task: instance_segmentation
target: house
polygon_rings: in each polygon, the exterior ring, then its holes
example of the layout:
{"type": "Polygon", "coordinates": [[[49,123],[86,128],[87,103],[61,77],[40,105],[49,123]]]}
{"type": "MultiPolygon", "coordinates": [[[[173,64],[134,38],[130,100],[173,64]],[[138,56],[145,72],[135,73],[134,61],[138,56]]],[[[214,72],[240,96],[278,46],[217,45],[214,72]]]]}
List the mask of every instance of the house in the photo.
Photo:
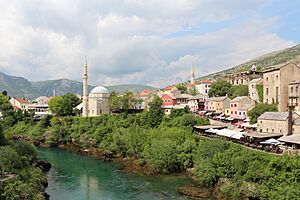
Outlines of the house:
{"type": "Polygon", "coordinates": [[[17,109],[24,111],[29,111],[29,110],[28,106],[33,104],[27,100],[23,98],[14,97],[9,100],[9,101],[13,107],[15,111],[16,110],[19,110],[17,109]]]}
{"type": "Polygon", "coordinates": [[[247,117],[247,113],[250,109],[254,107],[255,103],[250,97],[246,96],[241,96],[234,98],[230,103],[230,117],[236,119],[241,120],[246,118],[247,117]]]}
{"type": "Polygon", "coordinates": [[[257,68],[254,64],[250,69],[249,71],[240,72],[236,73],[227,74],[224,78],[225,80],[233,85],[248,85],[251,80],[256,79],[262,78],[262,72],[258,72],[257,69],[257,68]]]}
{"type": "MultiPolygon", "coordinates": [[[[272,134],[275,133],[279,133],[283,135],[289,135],[289,116],[289,112],[265,112],[265,113],[258,117],[257,128],[258,132],[268,133],[272,134]]],[[[299,115],[296,113],[292,113],[291,126],[293,126],[292,124],[293,122],[297,122],[297,130],[295,131],[299,132],[299,126],[300,122],[299,119],[299,115]]],[[[291,128],[290,130],[293,131],[291,128]]]]}
{"type": "Polygon", "coordinates": [[[296,109],[294,110],[300,112],[300,104],[299,106],[300,98],[300,80],[296,81],[292,81],[288,86],[288,99],[289,97],[288,103],[289,105],[294,107],[296,109]]]}
{"type": "Polygon", "coordinates": [[[162,104],[162,108],[165,113],[166,114],[170,114],[172,107],[173,109],[176,104],[176,97],[175,99],[174,95],[169,94],[165,94],[161,96],[162,104]]]}
{"type": "Polygon", "coordinates": [[[264,93],[264,97],[263,102],[269,104],[274,103],[278,103],[278,108],[279,112],[283,112],[287,111],[287,105],[289,100],[288,93],[289,85],[292,81],[296,80],[300,80],[300,66],[294,63],[290,62],[285,64],[276,66],[264,71],[263,75],[264,93]]]}
{"type": "Polygon", "coordinates": [[[191,112],[195,112],[200,110],[204,110],[205,108],[205,102],[208,97],[208,95],[200,94],[198,94],[198,95],[190,97],[188,100],[188,105],[191,112]]]}
{"type": "Polygon", "coordinates": [[[175,95],[176,100],[176,104],[179,105],[184,108],[184,107],[188,106],[189,98],[193,97],[192,96],[188,94],[183,94],[185,93],[181,94],[178,96],[176,97],[175,95]]]}
{"type": "Polygon", "coordinates": [[[208,95],[209,89],[210,91],[211,86],[213,83],[213,81],[211,80],[202,80],[200,81],[196,83],[195,83],[194,87],[196,88],[197,93],[202,94],[208,95]]]}
{"type": "Polygon", "coordinates": [[[250,81],[248,86],[249,92],[249,97],[254,100],[254,101],[259,102],[259,93],[257,87],[258,85],[262,86],[263,84],[263,79],[261,78],[257,78],[259,79],[254,79],[250,81]]]}
{"type": "Polygon", "coordinates": [[[222,113],[226,114],[225,110],[230,108],[230,98],[226,96],[221,96],[223,97],[212,97],[207,99],[205,103],[205,110],[212,111],[214,111],[218,113],[222,113]]]}

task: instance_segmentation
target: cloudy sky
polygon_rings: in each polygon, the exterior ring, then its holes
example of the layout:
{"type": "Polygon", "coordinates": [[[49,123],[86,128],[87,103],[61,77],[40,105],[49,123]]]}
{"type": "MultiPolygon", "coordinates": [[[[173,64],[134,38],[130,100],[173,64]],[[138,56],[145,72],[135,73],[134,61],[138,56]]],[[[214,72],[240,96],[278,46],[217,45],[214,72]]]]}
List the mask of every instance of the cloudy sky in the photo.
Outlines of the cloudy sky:
{"type": "Polygon", "coordinates": [[[88,57],[89,71],[89,83],[93,85],[134,84],[145,84],[155,86],[164,86],[175,82],[186,81],[189,77],[191,66],[195,64],[197,77],[221,70],[241,63],[255,57],[271,51],[293,46],[300,42],[300,22],[299,18],[300,0],[285,1],[279,0],[153,0],[11,0],[1,0],[0,13],[0,71],[12,75],[22,76],[34,81],[50,79],[66,78],[80,81],[81,77],[84,55],[88,57]]]}

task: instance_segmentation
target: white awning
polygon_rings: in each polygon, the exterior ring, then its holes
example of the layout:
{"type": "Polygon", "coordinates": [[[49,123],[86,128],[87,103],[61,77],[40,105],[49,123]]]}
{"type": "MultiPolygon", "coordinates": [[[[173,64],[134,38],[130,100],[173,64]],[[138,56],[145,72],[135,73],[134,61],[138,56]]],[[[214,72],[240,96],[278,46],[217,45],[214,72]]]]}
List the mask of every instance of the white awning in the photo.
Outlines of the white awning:
{"type": "Polygon", "coordinates": [[[265,141],[260,142],[260,144],[272,144],[276,145],[281,144],[281,142],[275,139],[271,138],[272,139],[269,139],[265,141]]]}

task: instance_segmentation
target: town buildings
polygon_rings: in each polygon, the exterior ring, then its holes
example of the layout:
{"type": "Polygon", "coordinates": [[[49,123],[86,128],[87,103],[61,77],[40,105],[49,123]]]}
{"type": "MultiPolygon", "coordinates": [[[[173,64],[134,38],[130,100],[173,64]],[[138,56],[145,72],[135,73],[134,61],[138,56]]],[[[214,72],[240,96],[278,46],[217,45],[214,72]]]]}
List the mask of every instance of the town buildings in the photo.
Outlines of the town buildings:
{"type": "Polygon", "coordinates": [[[230,117],[235,119],[239,119],[241,120],[246,118],[247,117],[247,113],[250,109],[254,107],[255,103],[250,97],[246,96],[241,96],[234,98],[230,103],[230,117]]]}
{"type": "MultiPolygon", "coordinates": [[[[258,121],[257,126],[258,126],[257,130],[260,132],[269,133],[280,133],[283,135],[287,135],[288,133],[288,121],[289,113],[287,112],[266,112],[259,117],[258,116],[258,121]]],[[[299,115],[295,114],[294,113],[293,120],[293,121],[299,117],[299,115]]]]}
{"type": "Polygon", "coordinates": [[[230,101],[231,101],[229,97],[225,96],[221,97],[212,97],[207,99],[205,103],[205,110],[209,111],[213,111],[219,113],[224,113],[224,114],[228,113],[228,111],[230,107],[230,101]]]}
{"type": "Polygon", "coordinates": [[[274,103],[278,103],[278,108],[279,112],[283,112],[287,111],[287,107],[289,99],[288,92],[289,84],[296,80],[300,80],[300,66],[295,64],[291,62],[286,64],[285,64],[271,68],[265,71],[264,72],[263,76],[264,92],[264,98],[263,102],[269,104],[274,103]]]}
{"type": "Polygon", "coordinates": [[[255,79],[262,78],[262,72],[258,72],[257,69],[257,68],[254,64],[250,69],[251,70],[247,71],[241,72],[228,74],[223,78],[227,81],[233,85],[248,85],[251,80],[255,79]]]}
{"type": "Polygon", "coordinates": [[[211,86],[213,83],[213,81],[209,80],[201,80],[197,82],[194,86],[196,89],[197,93],[202,94],[208,95],[209,89],[210,91],[211,86]]]}
{"type": "Polygon", "coordinates": [[[300,112],[300,104],[299,106],[300,100],[300,80],[294,81],[292,81],[288,86],[288,96],[289,100],[288,101],[288,105],[292,106],[294,107],[296,111],[300,112]]]}
{"type": "Polygon", "coordinates": [[[9,101],[13,107],[15,109],[13,110],[29,111],[29,110],[28,106],[33,104],[24,98],[12,97],[9,101]]]}

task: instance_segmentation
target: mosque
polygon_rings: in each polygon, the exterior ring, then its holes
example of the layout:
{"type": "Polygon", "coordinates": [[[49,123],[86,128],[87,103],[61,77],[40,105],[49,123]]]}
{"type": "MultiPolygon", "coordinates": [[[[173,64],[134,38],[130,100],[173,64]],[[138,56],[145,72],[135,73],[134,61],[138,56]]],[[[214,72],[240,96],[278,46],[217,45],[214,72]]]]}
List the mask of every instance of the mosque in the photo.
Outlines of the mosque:
{"type": "Polygon", "coordinates": [[[109,104],[109,100],[110,94],[106,87],[100,86],[98,86],[92,89],[92,90],[88,95],[88,68],[87,61],[85,58],[85,61],[83,73],[83,93],[82,112],[82,116],[84,117],[88,117],[99,116],[102,114],[108,114],[110,113],[109,104]]]}

